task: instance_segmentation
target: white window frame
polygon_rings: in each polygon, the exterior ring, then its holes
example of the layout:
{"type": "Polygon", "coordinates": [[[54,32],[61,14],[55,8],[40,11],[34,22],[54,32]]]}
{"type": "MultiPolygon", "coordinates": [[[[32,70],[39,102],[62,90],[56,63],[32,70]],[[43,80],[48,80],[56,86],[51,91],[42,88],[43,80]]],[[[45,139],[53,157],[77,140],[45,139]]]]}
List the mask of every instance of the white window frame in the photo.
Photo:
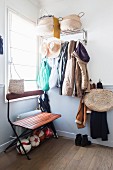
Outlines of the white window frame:
{"type": "MultiPolygon", "coordinates": [[[[6,35],[5,42],[6,40],[5,45],[6,45],[5,50],[5,57],[6,55],[5,62],[5,96],[8,92],[8,86],[9,82],[8,77],[8,71],[9,63],[8,65],[9,59],[9,54],[10,56],[9,51],[11,50],[7,49],[10,47],[8,45],[9,41],[9,37],[8,33],[9,27],[8,28],[9,24],[9,12],[15,13],[17,15],[21,17],[26,20],[28,20],[28,21],[33,23],[36,24],[36,22],[32,21],[23,15],[9,8],[8,7],[6,11],[7,15],[5,19],[6,19],[6,20],[5,24],[6,22],[5,31],[6,35]]],[[[37,36],[37,49],[36,53],[38,54],[36,54],[37,58],[37,62],[36,60],[37,64],[37,71],[39,71],[39,64],[40,60],[38,51],[39,47],[38,48],[39,44],[39,39],[37,36]]],[[[28,98],[32,98],[33,97],[26,97],[28,98]]],[[[33,96],[34,99],[35,96],[33,96]]],[[[38,90],[38,87],[37,88],[38,90]]]]}

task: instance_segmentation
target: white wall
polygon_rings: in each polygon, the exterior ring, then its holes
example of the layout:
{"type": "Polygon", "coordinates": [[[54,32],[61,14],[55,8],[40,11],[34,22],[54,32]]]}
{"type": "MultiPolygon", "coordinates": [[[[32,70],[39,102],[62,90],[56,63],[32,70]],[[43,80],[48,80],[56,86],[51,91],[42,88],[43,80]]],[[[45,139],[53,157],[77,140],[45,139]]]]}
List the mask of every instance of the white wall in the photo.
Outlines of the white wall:
{"type": "MultiPolygon", "coordinates": [[[[0,0],[0,34],[4,40],[5,38],[5,20],[4,22],[5,18],[5,4],[4,0],[0,0]]],[[[4,55],[0,55],[0,84],[3,84],[5,79],[4,75],[5,73],[5,68],[4,70],[5,66],[4,68],[5,64],[5,55],[3,54],[4,55]]]]}
{"type": "Polygon", "coordinates": [[[7,62],[7,27],[6,29],[7,25],[7,7],[8,7],[19,13],[33,21],[36,22],[39,10],[38,11],[38,7],[37,7],[32,3],[28,0],[0,0],[0,34],[3,38],[4,46],[4,54],[2,55],[0,55],[0,84],[4,84],[5,82],[5,62],[7,62]]]}
{"type": "Polygon", "coordinates": [[[82,18],[83,27],[88,31],[88,43],[86,47],[87,50],[91,58],[89,65],[88,63],[89,73],[91,78],[94,82],[98,82],[99,79],[101,79],[104,85],[113,85],[113,77],[112,79],[113,73],[113,45],[113,21],[112,23],[113,17],[113,1],[111,0],[97,0],[93,1],[89,0],[73,0],[64,0],[60,1],[56,0],[58,1],[55,3],[51,3],[54,1],[46,1],[42,8],[45,8],[48,12],[50,14],[54,14],[54,15],[59,17],[61,16],[65,16],[73,13],[77,14],[82,11],[86,13],[85,14],[82,18]]]}

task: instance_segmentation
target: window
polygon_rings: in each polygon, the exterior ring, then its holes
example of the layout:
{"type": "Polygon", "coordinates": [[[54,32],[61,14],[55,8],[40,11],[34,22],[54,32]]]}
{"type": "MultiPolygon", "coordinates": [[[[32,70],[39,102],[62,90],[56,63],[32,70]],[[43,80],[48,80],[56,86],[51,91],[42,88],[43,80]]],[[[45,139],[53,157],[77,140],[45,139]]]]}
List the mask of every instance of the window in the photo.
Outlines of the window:
{"type": "Polygon", "coordinates": [[[19,79],[20,76],[20,78],[25,80],[25,91],[29,90],[33,90],[37,89],[36,79],[37,71],[37,67],[38,63],[37,58],[37,43],[36,30],[35,32],[36,27],[36,23],[33,22],[9,10],[8,11],[8,82],[10,78],[15,79],[19,79]]]}

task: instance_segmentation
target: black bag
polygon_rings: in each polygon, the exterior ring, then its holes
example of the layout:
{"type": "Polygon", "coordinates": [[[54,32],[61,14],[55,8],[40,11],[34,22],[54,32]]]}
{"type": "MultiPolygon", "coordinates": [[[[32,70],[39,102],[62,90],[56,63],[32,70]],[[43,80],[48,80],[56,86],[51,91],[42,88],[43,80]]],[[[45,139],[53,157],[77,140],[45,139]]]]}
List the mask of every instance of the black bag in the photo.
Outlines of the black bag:
{"type": "Polygon", "coordinates": [[[3,40],[1,36],[0,37],[0,54],[3,54],[3,40]]]}
{"type": "Polygon", "coordinates": [[[43,95],[38,98],[39,109],[43,112],[46,112],[51,113],[51,109],[50,108],[48,95],[45,93],[43,95]]]}

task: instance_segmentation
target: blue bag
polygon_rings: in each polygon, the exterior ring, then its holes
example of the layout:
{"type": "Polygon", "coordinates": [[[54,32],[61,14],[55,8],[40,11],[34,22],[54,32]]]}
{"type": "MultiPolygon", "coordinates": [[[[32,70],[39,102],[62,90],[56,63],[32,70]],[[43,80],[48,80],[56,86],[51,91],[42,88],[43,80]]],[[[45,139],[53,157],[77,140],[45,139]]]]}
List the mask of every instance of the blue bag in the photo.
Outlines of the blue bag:
{"type": "Polygon", "coordinates": [[[44,91],[48,91],[49,89],[49,79],[51,72],[51,68],[48,63],[47,60],[48,59],[42,59],[41,64],[41,65],[38,77],[37,82],[39,87],[44,91]]]}

